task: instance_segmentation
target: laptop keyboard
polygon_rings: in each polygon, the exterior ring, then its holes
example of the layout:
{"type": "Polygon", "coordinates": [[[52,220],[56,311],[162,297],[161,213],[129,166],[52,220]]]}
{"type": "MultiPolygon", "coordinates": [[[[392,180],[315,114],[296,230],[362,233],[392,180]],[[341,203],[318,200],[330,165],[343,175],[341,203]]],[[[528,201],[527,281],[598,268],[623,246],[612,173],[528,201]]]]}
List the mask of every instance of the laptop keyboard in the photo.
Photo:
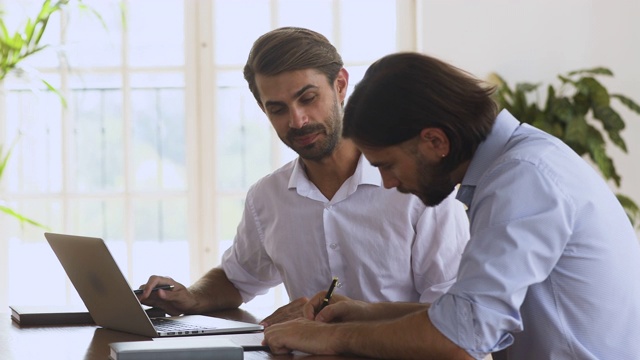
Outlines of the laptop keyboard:
{"type": "Polygon", "coordinates": [[[195,334],[202,333],[206,330],[208,330],[211,328],[204,327],[194,324],[190,324],[182,321],[178,321],[170,319],[162,318],[151,318],[152,323],[158,332],[165,333],[168,335],[195,334]]]}

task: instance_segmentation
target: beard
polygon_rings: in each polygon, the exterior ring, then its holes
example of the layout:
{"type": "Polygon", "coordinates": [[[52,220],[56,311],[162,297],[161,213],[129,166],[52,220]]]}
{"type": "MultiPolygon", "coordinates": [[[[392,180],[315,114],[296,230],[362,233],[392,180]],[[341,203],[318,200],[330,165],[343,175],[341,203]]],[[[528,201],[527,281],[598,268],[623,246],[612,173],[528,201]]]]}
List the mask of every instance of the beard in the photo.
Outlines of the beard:
{"type": "Polygon", "coordinates": [[[444,161],[440,161],[437,165],[429,165],[420,153],[416,153],[415,157],[417,176],[417,189],[413,190],[398,187],[398,191],[405,193],[412,193],[418,197],[427,206],[435,206],[439,204],[451,194],[455,189],[455,184],[451,179],[451,173],[445,169],[444,161]]]}
{"type": "Polygon", "coordinates": [[[318,161],[332,154],[336,147],[341,137],[342,129],[342,114],[341,107],[336,100],[330,114],[324,123],[315,123],[306,125],[299,129],[289,129],[285,137],[280,139],[303,159],[314,161],[318,161]],[[321,133],[325,134],[325,138],[304,146],[295,147],[295,137],[306,136],[315,133],[321,133]]]}

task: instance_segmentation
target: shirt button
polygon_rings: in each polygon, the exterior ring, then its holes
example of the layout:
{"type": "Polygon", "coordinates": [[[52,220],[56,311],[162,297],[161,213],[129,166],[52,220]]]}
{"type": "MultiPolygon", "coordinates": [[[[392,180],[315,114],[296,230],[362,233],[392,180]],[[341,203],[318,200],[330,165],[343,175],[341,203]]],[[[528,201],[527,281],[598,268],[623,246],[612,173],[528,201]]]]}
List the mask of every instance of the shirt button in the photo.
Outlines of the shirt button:
{"type": "Polygon", "coordinates": [[[330,244],[330,248],[334,250],[339,246],[335,243],[331,243],[333,244],[330,244]]]}
{"type": "Polygon", "coordinates": [[[339,288],[342,288],[343,284],[342,282],[338,282],[336,286],[339,288]]]}

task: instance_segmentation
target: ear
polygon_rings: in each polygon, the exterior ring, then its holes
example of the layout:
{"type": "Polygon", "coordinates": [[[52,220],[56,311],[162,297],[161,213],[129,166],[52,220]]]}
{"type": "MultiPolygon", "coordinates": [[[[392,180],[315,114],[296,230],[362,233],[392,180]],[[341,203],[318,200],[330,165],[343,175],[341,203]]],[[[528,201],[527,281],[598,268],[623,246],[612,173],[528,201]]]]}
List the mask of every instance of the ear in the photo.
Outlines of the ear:
{"type": "Polygon", "coordinates": [[[447,136],[442,129],[438,128],[424,128],[420,133],[420,143],[422,148],[429,154],[434,158],[444,158],[449,154],[450,150],[450,144],[449,140],[447,136]]]}
{"type": "Polygon", "coordinates": [[[347,92],[349,75],[346,69],[342,68],[339,72],[334,83],[335,85],[336,92],[338,93],[340,102],[342,103],[346,97],[347,92]]]}

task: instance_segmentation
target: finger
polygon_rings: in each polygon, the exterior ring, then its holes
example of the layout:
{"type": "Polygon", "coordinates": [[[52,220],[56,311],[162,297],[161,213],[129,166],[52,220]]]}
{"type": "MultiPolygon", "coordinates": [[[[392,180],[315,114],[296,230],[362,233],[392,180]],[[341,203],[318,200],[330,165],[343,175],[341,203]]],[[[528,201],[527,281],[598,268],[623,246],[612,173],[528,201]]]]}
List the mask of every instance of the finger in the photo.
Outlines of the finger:
{"type": "Polygon", "coordinates": [[[291,316],[292,312],[288,309],[280,308],[275,312],[264,319],[263,319],[261,323],[263,326],[267,326],[283,322],[291,318],[293,318],[293,316],[291,316]]]}
{"type": "MultiPolygon", "coordinates": [[[[176,282],[172,278],[154,275],[149,278],[148,282],[141,287],[144,289],[143,293],[140,297],[141,299],[145,299],[151,296],[152,292],[154,288],[160,285],[176,285],[176,282]]],[[[165,290],[157,290],[158,293],[165,290]]]]}
{"type": "Polygon", "coordinates": [[[264,338],[261,345],[265,345],[269,347],[271,353],[276,354],[286,354],[291,352],[291,350],[285,346],[284,341],[280,340],[278,335],[278,331],[270,332],[271,329],[265,331],[264,338]]]}
{"type": "Polygon", "coordinates": [[[143,294],[139,295],[139,299],[142,300],[147,299],[151,293],[151,289],[152,289],[158,284],[159,280],[157,276],[151,276],[148,280],[146,284],[142,285],[138,288],[143,289],[143,294]]]}
{"type": "Polygon", "coordinates": [[[328,323],[341,318],[347,310],[344,303],[339,302],[339,303],[330,304],[320,311],[315,317],[316,321],[328,323]]]}
{"type": "Polygon", "coordinates": [[[267,327],[274,323],[273,321],[274,317],[273,314],[263,319],[259,324],[266,328],[267,327]]]}
{"type": "Polygon", "coordinates": [[[326,291],[322,291],[315,294],[303,307],[302,312],[304,318],[311,320],[315,318],[317,310],[320,309],[323,300],[326,293],[326,291]]]}

